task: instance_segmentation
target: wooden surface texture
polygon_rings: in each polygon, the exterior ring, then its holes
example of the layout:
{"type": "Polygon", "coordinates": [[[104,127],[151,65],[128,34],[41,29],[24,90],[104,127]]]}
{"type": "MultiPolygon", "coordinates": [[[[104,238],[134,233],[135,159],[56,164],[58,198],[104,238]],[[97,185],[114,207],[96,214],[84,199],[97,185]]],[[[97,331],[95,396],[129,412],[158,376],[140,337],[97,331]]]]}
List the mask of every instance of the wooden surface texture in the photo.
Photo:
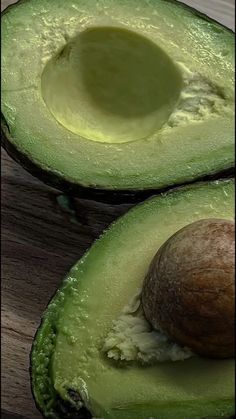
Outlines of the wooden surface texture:
{"type": "MultiPolygon", "coordinates": [[[[2,248],[1,252],[2,304],[2,348],[1,359],[2,365],[1,382],[2,386],[1,405],[2,411],[0,416],[4,419],[37,419],[41,418],[34,405],[30,389],[29,368],[29,357],[32,340],[44,309],[66,273],[74,262],[78,259],[111,221],[127,210],[128,206],[120,206],[114,207],[93,202],[83,201],[78,202],[78,216],[77,223],[73,223],[68,215],[60,209],[57,203],[58,191],[49,188],[31,176],[9,158],[3,150],[1,158],[2,164],[2,200],[1,205],[2,215],[1,234],[2,248]]],[[[217,19],[229,27],[234,29],[234,0],[188,0],[187,3],[217,19]]],[[[13,1],[2,0],[1,5],[2,10],[13,1]]]]}

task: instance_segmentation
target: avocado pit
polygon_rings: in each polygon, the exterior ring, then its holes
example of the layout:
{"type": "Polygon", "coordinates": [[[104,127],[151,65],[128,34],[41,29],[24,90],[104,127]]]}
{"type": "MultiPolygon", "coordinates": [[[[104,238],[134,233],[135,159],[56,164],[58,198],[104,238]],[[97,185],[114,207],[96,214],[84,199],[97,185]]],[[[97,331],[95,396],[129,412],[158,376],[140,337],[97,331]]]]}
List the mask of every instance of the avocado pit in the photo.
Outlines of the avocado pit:
{"type": "Polygon", "coordinates": [[[155,256],[144,281],[142,296],[142,303],[144,312],[147,319],[155,329],[160,329],[175,341],[190,348],[194,352],[200,355],[215,358],[228,358],[234,356],[235,346],[234,324],[235,304],[234,292],[235,288],[234,276],[235,270],[234,245],[234,222],[222,219],[202,219],[186,226],[177,232],[164,243],[155,256]]]}

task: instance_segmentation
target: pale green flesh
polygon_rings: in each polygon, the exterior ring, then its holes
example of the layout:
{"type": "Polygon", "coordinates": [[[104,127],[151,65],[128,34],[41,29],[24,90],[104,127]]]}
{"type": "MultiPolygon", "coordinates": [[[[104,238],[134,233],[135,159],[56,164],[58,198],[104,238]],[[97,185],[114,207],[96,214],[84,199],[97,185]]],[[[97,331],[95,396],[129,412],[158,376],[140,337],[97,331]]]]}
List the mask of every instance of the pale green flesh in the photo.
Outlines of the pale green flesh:
{"type": "MultiPolygon", "coordinates": [[[[127,189],[156,188],[182,182],[232,166],[234,162],[234,138],[233,115],[234,87],[234,36],[224,28],[200,18],[178,4],[162,0],[136,1],[98,0],[95,6],[93,0],[67,0],[66,7],[64,0],[26,0],[2,16],[2,111],[10,130],[10,139],[20,151],[26,154],[43,169],[49,170],[75,183],[109,189],[127,189]],[[110,27],[117,36],[108,44],[99,67],[97,54],[87,54],[84,60],[79,60],[80,69],[77,73],[77,60],[73,60],[70,69],[62,65],[50,67],[53,61],[60,51],[66,52],[71,39],[80,39],[80,47],[86,37],[85,47],[91,52],[91,44],[87,37],[89,33],[101,34],[110,27]],[[116,63],[118,75],[125,73],[128,79],[119,77],[109,90],[109,61],[103,58],[110,54],[111,47],[114,54],[112,61],[116,63]],[[88,83],[81,82],[83,61],[88,67],[88,83]],[[127,42],[123,52],[117,53],[119,43],[125,33],[127,42]],[[165,73],[158,62],[164,60],[168,61],[165,73]],[[120,83],[125,97],[115,95],[120,83]],[[73,78],[79,73],[80,80],[75,89],[73,78]],[[102,83],[98,92],[91,79],[102,83]],[[160,82],[165,94],[156,95],[160,82]],[[137,89],[141,75],[143,73],[143,84],[137,89]],[[150,90],[153,95],[151,101],[147,100],[150,90]],[[138,48],[131,47],[134,39],[138,48]],[[59,72],[65,73],[60,82],[59,72]],[[138,50],[143,59],[135,55],[138,50]],[[159,76],[152,82],[154,73],[159,76]],[[126,64],[122,56],[127,56],[126,64]],[[126,89],[127,80],[130,88],[126,89]]],[[[103,51],[97,39],[96,50],[103,51]]]]}
{"type": "Polygon", "coordinates": [[[69,130],[85,138],[105,142],[118,143],[140,139],[144,138],[156,131],[167,121],[179,98],[182,82],[180,72],[168,56],[155,44],[131,31],[113,27],[97,27],[83,32],[76,38],[69,42],[61,52],[46,65],[42,77],[42,92],[45,102],[56,119],[69,130]]]}
{"type": "Polygon", "coordinates": [[[98,242],[94,244],[87,254],[71,271],[67,279],[68,285],[61,297],[65,298],[57,324],[57,334],[51,366],[51,371],[55,389],[62,397],[66,399],[66,389],[73,388],[81,394],[87,407],[94,416],[110,419],[118,418],[122,419],[177,418],[182,419],[210,417],[233,414],[234,382],[234,360],[210,360],[195,358],[182,362],[158,364],[154,366],[145,367],[130,365],[126,368],[120,368],[103,357],[100,350],[113,321],[118,316],[140,286],[153,256],[166,239],[183,226],[198,219],[210,217],[232,219],[234,215],[234,183],[225,181],[196,186],[177,191],[171,194],[154,198],[135,208],[113,225],[98,242]]]}

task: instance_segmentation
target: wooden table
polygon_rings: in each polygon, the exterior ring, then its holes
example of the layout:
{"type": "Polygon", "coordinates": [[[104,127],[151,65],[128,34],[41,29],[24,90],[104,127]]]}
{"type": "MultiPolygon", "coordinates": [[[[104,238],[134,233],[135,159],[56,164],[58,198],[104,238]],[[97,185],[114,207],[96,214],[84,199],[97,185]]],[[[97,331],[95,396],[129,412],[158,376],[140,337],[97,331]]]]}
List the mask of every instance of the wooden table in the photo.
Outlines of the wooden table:
{"type": "MultiPolygon", "coordinates": [[[[126,205],[114,207],[87,201],[77,201],[77,223],[72,222],[70,215],[63,211],[57,203],[58,191],[49,188],[27,173],[15,163],[2,150],[2,266],[2,376],[2,411],[1,418],[6,419],[37,419],[41,418],[34,405],[30,389],[29,368],[29,355],[33,337],[39,324],[42,313],[51,297],[59,285],[62,278],[72,265],[85,251],[111,221],[128,209],[126,205]]],[[[234,27],[234,0],[185,0],[188,4],[192,5],[232,28],[234,27]]],[[[2,9],[15,1],[3,0],[1,5],[2,9]]]]}

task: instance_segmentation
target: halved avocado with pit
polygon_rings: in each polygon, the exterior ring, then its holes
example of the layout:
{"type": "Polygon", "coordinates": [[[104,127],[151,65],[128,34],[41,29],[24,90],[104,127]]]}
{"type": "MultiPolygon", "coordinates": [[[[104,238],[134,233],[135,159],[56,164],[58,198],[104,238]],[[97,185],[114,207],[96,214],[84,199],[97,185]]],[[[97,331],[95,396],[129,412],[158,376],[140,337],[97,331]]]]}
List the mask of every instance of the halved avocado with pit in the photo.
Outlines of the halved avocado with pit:
{"type": "Polygon", "coordinates": [[[31,354],[32,370],[32,388],[37,405],[46,418],[88,418],[93,417],[107,419],[180,419],[227,418],[234,414],[234,360],[212,360],[196,356],[184,361],[157,363],[150,365],[143,365],[137,362],[120,364],[111,361],[104,354],[102,349],[107,335],[124,308],[140,287],[153,257],[162,244],[174,233],[186,225],[200,219],[213,218],[234,219],[234,180],[229,180],[195,184],[152,198],[130,210],[127,214],[115,222],[72,269],[53,299],[43,317],[42,323],[36,335],[31,354]]]}
{"type": "Polygon", "coordinates": [[[234,33],[177,1],[161,0],[144,1],[140,0],[85,0],[21,0],[2,14],[2,130],[3,144],[12,156],[34,174],[46,182],[88,198],[93,197],[109,200],[137,196],[141,198],[152,191],[187,182],[226,170],[234,166],[234,131],[233,127],[234,79],[234,33]]]}

